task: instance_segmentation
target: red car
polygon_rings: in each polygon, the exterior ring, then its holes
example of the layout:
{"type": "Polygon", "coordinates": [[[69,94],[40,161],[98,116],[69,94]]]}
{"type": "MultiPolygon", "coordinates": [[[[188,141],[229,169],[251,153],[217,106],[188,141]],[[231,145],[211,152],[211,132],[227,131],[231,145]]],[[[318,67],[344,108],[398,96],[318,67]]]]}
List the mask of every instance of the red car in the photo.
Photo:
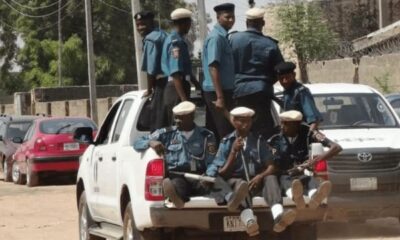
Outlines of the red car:
{"type": "Polygon", "coordinates": [[[73,138],[74,130],[79,127],[92,127],[94,134],[97,130],[96,124],[91,120],[87,118],[71,117],[66,117],[58,118],[52,117],[50,118],[43,118],[35,120],[23,139],[18,138],[14,138],[13,141],[21,144],[13,156],[12,167],[12,174],[13,182],[17,184],[24,184],[25,180],[29,187],[35,186],[39,184],[40,177],[54,173],[67,173],[76,174],[79,166],[79,158],[85,150],[87,145],[76,142],[73,138]]]}

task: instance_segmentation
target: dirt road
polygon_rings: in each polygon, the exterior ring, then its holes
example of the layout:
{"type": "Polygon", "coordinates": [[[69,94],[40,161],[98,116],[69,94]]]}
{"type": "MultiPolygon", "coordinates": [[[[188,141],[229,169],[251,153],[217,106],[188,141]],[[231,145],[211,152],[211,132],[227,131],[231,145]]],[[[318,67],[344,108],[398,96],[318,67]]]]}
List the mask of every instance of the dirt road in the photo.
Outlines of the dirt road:
{"type": "MultiPolygon", "coordinates": [[[[71,240],[78,239],[77,212],[75,198],[75,185],[43,186],[31,188],[3,182],[0,174],[0,239],[9,240],[23,240],[27,239],[38,240],[71,240]]],[[[386,239],[400,239],[400,226],[397,219],[388,218],[370,221],[365,224],[326,223],[318,225],[318,239],[386,239]]]]}

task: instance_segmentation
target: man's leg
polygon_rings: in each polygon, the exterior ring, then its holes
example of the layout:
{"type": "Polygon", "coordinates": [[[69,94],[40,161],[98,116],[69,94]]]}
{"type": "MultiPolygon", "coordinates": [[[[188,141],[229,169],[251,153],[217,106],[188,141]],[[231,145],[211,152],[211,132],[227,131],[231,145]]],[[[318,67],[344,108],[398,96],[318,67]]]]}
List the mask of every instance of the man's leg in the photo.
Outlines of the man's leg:
{"type": "Polygon", "coordinates": [[[317,180],[314,177],[310,176],[309,177],[307,185],[308,191],[308,195],[310,198],[309,204],[308,205],[310,209],[315,209],[319,207],[322,201],[328,197],[331,191],[332,187],[332,185],[330,181],[326,180],[319,184],[317,180]]]}
{"type": "Polygon", "coordinates": [[[184,207],[185,202],[189,201],[190,199],[190,195],[191,189],[190,184],[184,177],[180,176],[176,176],[169,178],[165,178],[163,181],[163,188],[165,197],[169,198],[169,199],[175,206],[175,207],[179,209],[184,207]]]}
{"type": "Polygon", "coordinates": [[[151,124],[151,132],[158,129],[165,127],[168,127],[167,122],[165,118],[166,115],[163,101],[165,89],[167,82],[167,78],[161,78],[156,80],[154,88],[154,93],[152,97],[152,108],[151,119],[154,120],[151,124]]]}
{"type": "Polygon", "coordinates": [[[303,195],[303,187],[304,183],[298,179],[293,179],[291,176],[287,175],[283,175],[280,177],[280,181],[281,187],[286,196],[290,198],[295,202],[296,206],[298,210],[304,209],[306,204],[305,203],[303,195]]]}
{"type": "MultiPolygon", "coordinates": [[[[264,178],[263,196],[269,206],[270,206],[274,222],[273,230],[276,232],[281,232],[285,230],[287,226],[291,225],[295,219],[297,214],[295,210],[288,210],[284,211],[282,204],[283,200],[282,201],[281,190],[278,183],[277,177],[274,175],[270,175],[264,178]]],[[[284,178],[284,182],[285,186],[288,186],[287,182],[288,178],[284,178]]]]}

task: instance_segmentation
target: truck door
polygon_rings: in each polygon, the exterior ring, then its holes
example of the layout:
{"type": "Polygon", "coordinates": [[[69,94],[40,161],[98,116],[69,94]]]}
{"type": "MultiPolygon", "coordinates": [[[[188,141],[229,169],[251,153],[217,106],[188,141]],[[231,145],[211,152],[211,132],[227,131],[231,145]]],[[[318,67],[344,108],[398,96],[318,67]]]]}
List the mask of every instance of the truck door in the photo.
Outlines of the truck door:
{"type": "Polygon", "coordinates": [[[119,206],[120,177],[118,174],[118,167],[121,163],[122,157],[118,154],[121,147],[119,143],[120,137],[124,127],[128,115],[133,103],[133,99],[125,99],[119,112],[118,112],[114,127],[111,135],[109,144],[107,144],[102,152],[103,160],[99,162],[98,172],[99,176],[98,182],[99,186],[98,204],[99,210],[98,212],[100,217],[104,217],[109,221],[116,223],[121,219],[120,215],[119,206]]]}

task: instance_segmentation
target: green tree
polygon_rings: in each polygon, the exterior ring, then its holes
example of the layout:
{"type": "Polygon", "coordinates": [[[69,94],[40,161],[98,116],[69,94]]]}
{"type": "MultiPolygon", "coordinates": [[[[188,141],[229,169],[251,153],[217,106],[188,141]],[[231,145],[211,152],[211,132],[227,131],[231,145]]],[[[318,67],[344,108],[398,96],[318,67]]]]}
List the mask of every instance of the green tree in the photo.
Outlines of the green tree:
{"type": "Polygon", "coordinates": [[[307,71],[307,64],[312,61],[324,59],[333,53],[336,46],[336,35],[329,27],[323,16],[321,9],[317,3],[294,2],[296,3],[284,4],[277,7],[276,12],[278,23],[276,29],[279,40],[289,47],[293,49],[296,55],[300,71],[300,77],[301,81],[306,83],[309,82],[307,71]]]}

